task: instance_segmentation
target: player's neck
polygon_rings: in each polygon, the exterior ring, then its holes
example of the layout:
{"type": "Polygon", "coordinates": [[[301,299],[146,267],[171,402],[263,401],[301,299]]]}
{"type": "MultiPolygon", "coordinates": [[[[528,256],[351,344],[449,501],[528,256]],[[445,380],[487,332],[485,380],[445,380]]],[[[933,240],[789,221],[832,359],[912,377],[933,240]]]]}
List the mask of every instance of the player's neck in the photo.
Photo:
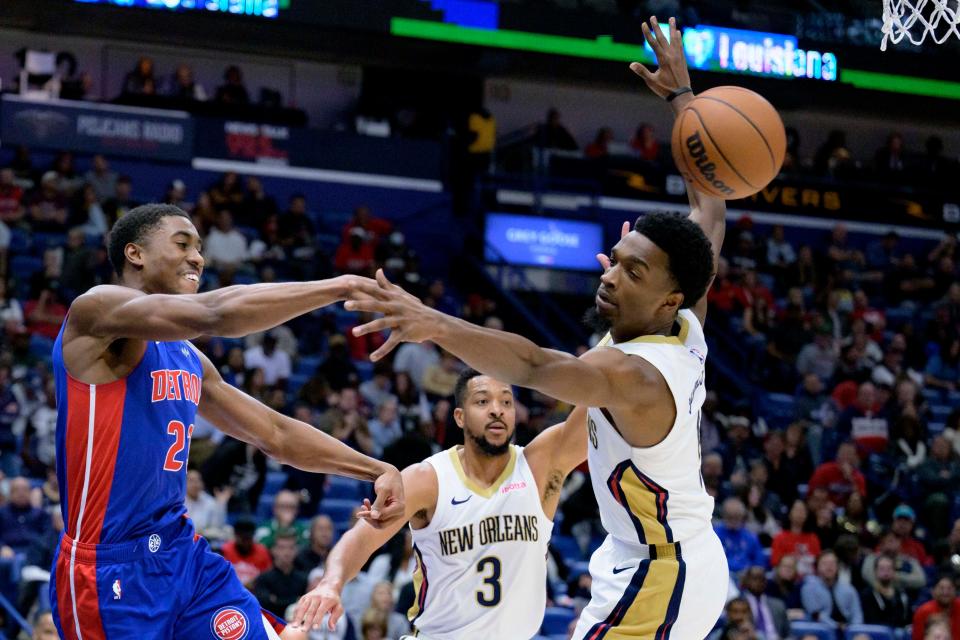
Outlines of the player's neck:
{"type": "Polygon", "coordinates": [[[501,455],[491,456],[484,454],[473,449],[466,443],[458,453],[464,473],[472,480],[482,487],[490,487],[497,481],[509,463],[511,454],[509,449],[501,455]]]}
{"type": "Polygon", "coordinates": [[[625,328],[621,331],[616,328],[611,328],[611,336],[616,344],[630,341],[645,336],[653,336],[655,335],[668,336],[676,335],[678,322],[678,317],[673,318],[659,323],[654,323],[649,326],[640,328],[634,327],[625,328]]]}

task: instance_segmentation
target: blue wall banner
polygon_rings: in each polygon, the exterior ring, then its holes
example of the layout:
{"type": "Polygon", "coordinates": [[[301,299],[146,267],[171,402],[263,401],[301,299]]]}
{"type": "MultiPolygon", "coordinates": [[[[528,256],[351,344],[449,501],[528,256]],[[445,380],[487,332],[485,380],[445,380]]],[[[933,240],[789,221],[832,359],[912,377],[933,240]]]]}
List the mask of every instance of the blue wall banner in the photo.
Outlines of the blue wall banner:
{"type": "Polygon", "coordinates": [[[30,147],[90,153],[100,153],[170,161],[189,162],[193,155],[194,139],[194,121],[187,112],[159,110],[104,104],[56,100],[46,101],[29,101],[16,96],[5,95],[0,103],[0,144],[22,144],[30,147]]]}
{"type": "Polygon", "coordinates": [[[596,255],[603,251],[603,230],[601,224],[595,222],[497,213],[488,213],[486,217],[486,258],[488,262],[576,270],[596,270],[596,255]]]}

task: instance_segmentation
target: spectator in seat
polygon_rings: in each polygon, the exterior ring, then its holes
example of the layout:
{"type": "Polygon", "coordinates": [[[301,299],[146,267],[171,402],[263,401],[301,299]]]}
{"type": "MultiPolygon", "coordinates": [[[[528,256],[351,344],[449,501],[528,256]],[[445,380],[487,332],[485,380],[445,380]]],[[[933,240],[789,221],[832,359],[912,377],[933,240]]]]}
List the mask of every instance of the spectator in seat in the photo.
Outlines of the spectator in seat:
{"type": "Polygon", "coordinates": [[[58,290],[52,284],[44,287],[36,299],[31,300],[26,303],[24,309],[27,330],[32,334],[55,340],[67,313],[67,309],[61,302],[58,290]]]}
{"type": "Polygon", "coordinates": [[[843,629],[850,624],[863,624],[863,615],[859,596],[854,588],[848,583],[838,580],[839,570],[839,562],[836,554],[831,549],[821,553],[816,562],[816,573],[806,578],[801,589],[801,597],[804,609],[812,620],[843,629]]]}
{"type": "Polygon", "coordinates": [[[879,398],[877,386],[870,382],[864,382],[858,386],[856,401],[841,413],[837,420],[836,433],[838,437],[853,439],[859,451],[865,455],[873,453],[882,453],[886,451],[889,441],[890,434],[889,423],[879,398]]]}
{"type": "Polygon", "coordinates": [[[599,129],[593,141],[584,148],[584,155],[586,158],[595,159],[607,157],[609,155],[608,146],[614,139],[613,130],[607,126],[599,129]]]}
{"type": "Polygon", "coordinates": [[[2,168],[0,172],[0,221],[8,226],[13,227],[19,226],[23,223],[26,212],[24,204],[24,189],[15,183],[15,174],[11,168],[2,168]]]}
{"type": "Polygon", "coordinates": [[[865,623],[900,628],[908,626],[911,621],[911,609],[909,597],[906,593],[897,583],[897,577],[895,569],[896,558],[888,554],[881,554],[873,557],[874,581],[867,586],[861,595],[861,599],[865,623]]]}
{"type": "Polygon", "coordinates": [[[181,63],[177,67],[168,84],[166,90],[166,94],[171,97],[179,100],[190,101],[206,101],[208,97],[206,91],[202,85],[194,80],[193,70],[189,65],[181,63]]]}
{"type": "Polygon", "coordinates": [[[454,391],[461,368],[459,360],[449,352],[441,350],[440,362],[427,368],[423,378],[422,389],[427,393],[428,397],[445,398],[452,396],[454,391]]]}
{"type": "Polygon", "coordinates": [[[897,181],[904,176],[905,164],[903,149],[903,139],[901,133],[894,132],[889,134],[885,145],[876,151],[874,160],[875,170],[881,179],[897,181]]]}
{"type": "Polygon", "coordinates": [[[394,360],[394,372],[399,373],[408,373],[417,389],[423,389],[423,382],[426,372],[430,367],[439,363],[440,357],[434,344],[429,342],[423,343],[405,343],[398,348],[394,360]]]}
{"type": "Polygon", "coordinates": [[[30,640],[58,640],[60,636],[54,623],[52,613],[48,610],[44,611],[42,610],[37,612],[33,619],[33,633],[30,640]]]}
{"type": "Polygon", "coordinates": [[[256,369],[262,370],[264,378],[264,384],[271,387],[277,385],[284,387],[292,372],[291,356],[283,350],[277,348],[277,339],[272,332],[268,332],[264,336],[260,345],[253,346],[244,352],[244,365],[247,370],[256,369]]]}
{"type": "Polygon", "coordinates": [[[930,358],[926,367],[924,378],[927,387],[942,389],[951,392],[956,391],[960,382],[960,337],[955,335],[941,344],[939,351],[930,358]]]}
{"type": "Polygon", "coordinates": [[[311,522],[308,545],[299,551],[295,560],[295,565],[298,570],[309,573],[316,568],[323,568],[327,557],[333,545],[335,532],[333,523],[330,517],[324,514],[314,516],[311,522]]]}
{"type": "Polygon", "coordinates": [[[365,611],[360,620],[360,627],[361,631],[360,640],[387,640],[388,622],[387,616],[381,611],[370,608],[365,611]]]}
{"type": "Polygon", "coordinates": [[[91,168],[84,176],[86,183],[93,187],[99,202],[103,203],[116,196],[116,186],[118,179],[118,174],[110,169],[107,159],[101,154],[97,154],[92,158],[91,168]]]}
{"type": "Polygon", "coordinates": [[[359,395],[356,389],[351,387],[345,387],[340,391],[337,403],[328,410],[321,418],[321,423],[323,430],[357,450],[374,456],[374,444],[366,420],[359,410],[359,395]]]}
{"type": "Polygon", "coordinates": [[[638,157],[648,162],[655,162],[659,159],[660,153],[660,143],[657,141],[654,127],[648,123],[641,123],[637,128],[633,136],[630,141],[630,147],[637,153],[638,157]]]}
{"type": "Polygon", "coordinates": [[[772,271],[778,281],[783,281],[789,268],[797,259],[797,253],[793,246],[785,237],[785,230],[783,225],[776,225],[771,229],[771,234],[767,241],[766,264],[768,270],[772,271]]]}
{"type": "Polygon", "coordinates": [[[933,588],[931,600],[919,606],[914,614],[912,628],[912,640],[925,640],[927,622],[931,617],[938,616],[945,618],[948,622],[952,635],[952,640],[960,640],[960,599],[956,594],[956,587],[950,577],[944,576],[937,580],[933,588]]]}
{"type": "Polygon", "coordinates": [[[260,179],[256,176],[247,176],[246,181],[244,198],[241,206],[237,211],[238,215],[237,221],[240,225],[260,230],[268,218],[278,213],[278,206],[274,197],[267,194],[260,179]]]}
{"type": "Polygon", "coordinates": [[[774,566],[778,565],[784,556],[791,555],[796,559],[798,573],[803,577],[813,572],[815,561],[821,551],[819,540],[815,534],[809,531],[808,526],[810,519],[809,509],[804,501],[797,499],[792,503],[785,522],[784,530],[773,539],[771,550],[771,562],[774,566]]]}
{"type": "Polygon", "coordinates": [[[351,219],[347,222],[342,231],[342,239],[345,241],[349,239],[351,231],[356,228],[363,229],[370,241],[375,245],[387,239],[393,229],[393,225],[386,219],[374,216],[370,208],[365,205],[358,205],[354,210],[351,219]]]}
{"type": "Polygon", "coordinates": [[[406,434],[419,432],[421,424],[429,420],[430,407],[425,395],[417,389],[409,373],[401,371],[395,373],[392,387],[398,399],[398,412],[402,428],[406,434]]]}
{"type": "Polygon", "coordinates": [[[106,200],[103,205],[103,209],[108,218],[108,221],[111,226],[121,217],[129,211],[139,205],[140,203],[134,199],[132,193],[133,189],[132,180],[129,176],[122,175],[116,180],[115,192],[115,196],[106,200]]]}
{"type": "Polygon", "coordinates": [[[355,386],[360,379],[356,367],[351,359],[346,338],[341,334],[335,334],[329,337],[328,345],[329,349],[327,358],[321,363],[315,375],[323,377],[333,391],[339,391],[347,387],[355,386]]]}
{"type": "Polygon", "coordinates": [[[922,640],[956,640],[955,636],[952,636],[950,623],[947,618],[938,616],[932,616],[927,619],[926,628],[922,640]]]}
{"type": "Polygon", "coordinates": [[[800,594],[802,576],[798,575],[796,558],[790,554],[782,556],[779,563],[775,565],[772,579],[767,583],[766,594],[784,602],[789,611],[802,610],[802,604],[800,594]]]}
{"type": "Polygon", "coordinates": [[[334,266],[339,272],[371,276],[374,264],[374,245],[366,231],[359,227],[354,227],[349,230],[348,238],[340,243],[334,257],[334,266]]]}
{"type": "Polygon", "coordinates": [[[0,331],[7,333],[16,333],[24,330],[24,320],[23,309],[17,299],[8,293],[8,281],[4,278],[0,276],[0,331]]]}
{"type": "Polygon", "coordinates": [[[731,574],[738,574],[749,566],[766,566],[767,562],[757,536],[744,527],[747,513],[745,505],[737,498],[730,498],[724,501],[722,509],[722,523],[714,527],[722,543],[728,563],[731,574]]]}
{"type": "Polygon", "coordinates": [[[913,596],[926,586],[927,580],[923,567],[916,558],[902,552],[900,539],[893,531],[888,529],[881,535],[880,540],[875,552],[865,557],[863,565],[863,578],[867,584],[876,584],[876,577],[874,573],[876,558],[881,555],[887,555],[893,558],[897,584],[913,596]]]}
{"type": "Polygon", "coordinates": [[[560,112],[554,108],[550,108],[547,113],[545,123],[538,126],[536,137],[538,146],[547,149],[556,149],[570,151],[575,151],[579,149],[578,145],[573,137],[562,122],[560,112]]]}
{"type": "Polygon", "coordinates": [[[370,611],[374,611],[386,618],[387,624],[386,638],[400,638],[410,632],[410,624],[404,614],[395,611],[395,600],[393,594],[393,585],[389,582],[384,581],[376,584],[371,595],[370,606],[370,611]]]}
{"type": "MultiPolygon", "coordinates": [[[[960,485],[960,463],[952,449],[950,442],[945,436],[939,435],[932,440],[929,457],[917,467],[917,480],[923,496],[922,510],[924,523],[928,524],[928,532],[930,539],[935,540],[946,536],[949,517],[954,494],[960,485]]],[[[918,549],[914,544],[914,548],[918,553],[922,548],[921,544],[918,549]]],[[[928,565],[922,557],[917,558],[928,565]]]]}
{"type": "Polygon", "coordinates": [[[834,339],[830,325],[823,323],[816,328],[813,342],[806,345],[801,349],[797,357],[797,371],[802,376],[813,373],[825,381],[832,379],[839,362],[839,355],[836,343],[834,339]]]}
{"type": "Polygon", "coordinates": [[[374,446],[374,456],[379,458],[382,454],[384,449],[402,436],[403,432],[398,415],[396,398],[391,396],[382,401],[377,407],[376,417],[369,421],[368,425],[374,446]]]}
{"type": "Polygon", "coordinates": [[[149,95],[157,95],[157,83],[154,74],[154,63],[151,57],[143,56],[138,61],[136,67],[127,74],[124,80],[122,94],[126,96],[149,95]]]}
{"type": "Polygon", "coordinates": [[[262,607],[278,616],[284,615],[288,606],[297,602],[307,589],[308,574],[297,569],[294,563],[297,552],[298,536],[291,530],[285,530],[277,533],[270,550],[273,560],[273,567],[259,575],[254,581],[252,591],[262,607]]]}
{"type": "Polygon", "coordinates": [[[742,597],[748,601],[757,630],[765,640],[786,640],[790,635],[790,626],[786,611],[785,603],[779,599],[766,595],[767,581],[765,568],[760,566],[754,566],[747,569],[741,582],[741,589],[742,597]]]}
{"type": "Polygon", "coordinates": [[[859,469],[860,462],[855,445],[850,442],[844,442],[838,447],[835,461],[822,463],[815,471],[808,484],[808,495],[812,493],[817,489],[826,489],[830,500],[836,507],[844,505],[850,493],[855,491],[864,496],[867,495],[865,478],[859,469]]]}
{"type": "Polygon", "coordinates": [[[30,497],[31,489],[30,481],[26,478],[18,476],[11,479],[9,486],[9,502],[0,509],[0,558],[8,559],[19,553],[27,553],[33,541],[44,536],[52,526],[49,514],[45,511],[31,505],[30,497]]]}
{"type": "Polygon", "coordinates": [[[109,229],[107,217],[99,201],[93,185],[86,184],[79,191],[72,210],[70,224],[81,226],[77,227],[86,235],[102,237],[106,235],[109,229]]]}
{"type": "Polygon", "coordinates": [[[29,212],[31,226],[34,231],[49,233],[61,233],[65,231],[67,219],[67,199],[57,188],[57,174],[53,171],[48,171],[42,176],[40,188],[31,201],[29,212]]]}
{"type": "Polygon", "coordinates": [[[56,426],[58,413],[57,408],[55,383],[51,379],[45,383],[41,398],[27,419],[23,435],[23,441],[21,454],[25,468],[25,472],[34,478],[46,478],[47,470],[56,466],[56,426]]]}
{"type": "Polygon", "coordinates": [[[208,233],[203,246],[205,259],[211,268],[232,271],[238,268],[249,256],[247,238],[238,230],[234,227],[232,213],[225,209],[219,212],[216,224],[208,233]]]}
{"type": "Polygon", "coordinates": [[[235,172],[225,172],[221,177],[209,190],[209,194],[213,208],[217,211],[227,208],[234,209],[241,207],[244,199],[244,191],[238,176],[235,172]]]}
{"type": "Polygon", "coordinates": [[[295,534],[297,543],[308,541],[309,533],[301,522],[297,521],[300,505],[300,500],[298,495],[292,491],[280,489],[274,498],[272,511],[273,515],[272,519],[260,525],[255,532],[255,540],[272,549],[275,540],[283,532],[291,532],[295,534]]]}
{"type": "Polygon", "coordinates": [[[397,399],[392,390],[392,370],[389,364],[381,361],[374,365],[373,375],[371,379],[364,382],[359,385],[359,392],[364,401],[370,406],[378,407],[383,402],[389,399],[397,399]]]}
{"type": "Polygon", "coordinates": [[[890,528],[900,541],[900,552],[914,558],[925,566],[932,566],[932,561],[923,544],[913,534],[916,518],[916,513],[910,505],[902,504],[893,511],[893,523],[890,528]]]}
{"type": "Polygon", "coordinates": [[[257,527],[253,521],[244,519],[235,523],[234,528],[235,539],[224,544],[222,550],[222,554],[233,566],[242,584],[249,588],[254,582],[258,576],[272,567],[272,559],[266,546],[254,541],[254,533],[257,527]]]}
{"type": "Polygon", "coordinates": [[[245,105],[250,103],[249,94],[244,84],[242,72],[239,67],[232,65],[227,67],[224,73],[224,84],[218,87],[216,91],[214,100],[219,103],[245,105]]]}
{"type": "Polygon", "coordinates": [[[226,509],[229,499],[232,495],[232,487],[226,486],[215,490],[216,498],[205,491],[202,476],[198,470],[192,469],[187,472],[186,493],[185,505],[187,509],[187,514],[193,522],[197,532],[208,540],[215,541],[222,541],[227,537],[226,524],[226,509]]]}
{"type": "MultiPolygon", "coordinates": [[[[748,626],[750,631],[754,631],[754,626],[751,608],[748,602],[742,597],[737,597],[728,601],[725,607],[723,620],[724,626],[709,637],[709,640],[724,640],[731,637],[738,638],[736,635],[730,636],[731,632],[736,632],[743,626],[748,626]]],[[[756,636],[751,636],[747,635],[748,640],[754,640],[756,636]]]]}

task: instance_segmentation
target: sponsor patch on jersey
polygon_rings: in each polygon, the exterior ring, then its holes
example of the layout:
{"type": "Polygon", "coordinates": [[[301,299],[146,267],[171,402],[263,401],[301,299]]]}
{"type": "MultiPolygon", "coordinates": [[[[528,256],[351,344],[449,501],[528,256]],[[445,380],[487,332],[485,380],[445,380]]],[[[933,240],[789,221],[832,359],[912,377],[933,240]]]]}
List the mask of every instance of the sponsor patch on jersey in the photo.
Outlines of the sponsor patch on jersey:
{"type": "Polygon", "coordinates": [[[511,492],[524,489],[527,487],[527,483],[524,480],[519,482],[511,483],[504,486],[500,489],[500,494],[506,494],[511,492]]]}
{"type": "Polygon", "coordinates": [[[162,540],[158,534],[153,534],[149,537],[148,544],[148,548],[151,553],[156,553],[160,548],[162,540]]]}
{"type": "Polygon", "coordinates": [[[241,611],[233,607],[224,607],[215,612],[211,620],[211,630],[215,636],[221,640],[241,640],[246,637],[249,629],[249,625],[245,614],[241,611]]]}

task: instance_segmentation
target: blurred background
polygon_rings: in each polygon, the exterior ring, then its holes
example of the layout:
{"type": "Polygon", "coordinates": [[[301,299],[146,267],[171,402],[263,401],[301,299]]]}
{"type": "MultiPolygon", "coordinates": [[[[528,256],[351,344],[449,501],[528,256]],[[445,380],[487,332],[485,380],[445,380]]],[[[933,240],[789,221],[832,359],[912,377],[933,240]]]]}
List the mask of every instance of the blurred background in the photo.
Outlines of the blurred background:
{"type": "MultiPolygon", "coordinates": [[[[204,287],[370,273],[377,267],[430,305],[480,324],[518,332],[546,346],[582,353],[598,341],[579,321],[598,285],[595,255],[613,246],[622,223],[650,211],[687,211],[684,185],[670,157],[671,111],[626,68],[629,61],[653,62],[639,32],[642,18],[678,16],[696,91],[730,83],[759,91],[777,107],[788,129],[788,152],[781,174],[758,195],[730,203],[724,257],[710,296],[708,399],[702,422],[703,481],[717,501],[716,524],[731,565],[730,601],[715,638],[960,638],[960,498],[960,290],[956,234],[960,226],[960,77],[954,67],[957,44],[880,47],[880,2],[644,0],[3,0],[0,17],[0,638],[41,637],[51,554],[61,527],[54,463],[56,411],[49,363],[51,346],[73,297],[112,279],[103,239],[112,222],[139,203],[167,201],[187,209],[205,240],[204,287]]],[[[401,468],[463,440],[451,416],[451,393],[461,362],[429,345],[406,345],[374,367],[367,358],[385,336],[351,337],[362,317],[331,307],[245,340],[208,339],[200,344],[230,381],[267,403],[401,468]]],[[[188,508],[200,531],[229,558],[265,608],[279,615],[321,576],[324,559],[370,486],[282,468],[207,424],[196,424],[190,455],[188,508]]],[[[569,478],[554,534],[543,636],[562,638],[590,594],[586,560],[603,537],[585,466],[569,478]]],[[[341,628],[311,638],[395,638],[405,631],[413,567],[409,537],[401,534],[356,580],[341,628]]],[[[519,389],[517,443],[524,444],[570,408],[538,394],[519,389]]]]}

